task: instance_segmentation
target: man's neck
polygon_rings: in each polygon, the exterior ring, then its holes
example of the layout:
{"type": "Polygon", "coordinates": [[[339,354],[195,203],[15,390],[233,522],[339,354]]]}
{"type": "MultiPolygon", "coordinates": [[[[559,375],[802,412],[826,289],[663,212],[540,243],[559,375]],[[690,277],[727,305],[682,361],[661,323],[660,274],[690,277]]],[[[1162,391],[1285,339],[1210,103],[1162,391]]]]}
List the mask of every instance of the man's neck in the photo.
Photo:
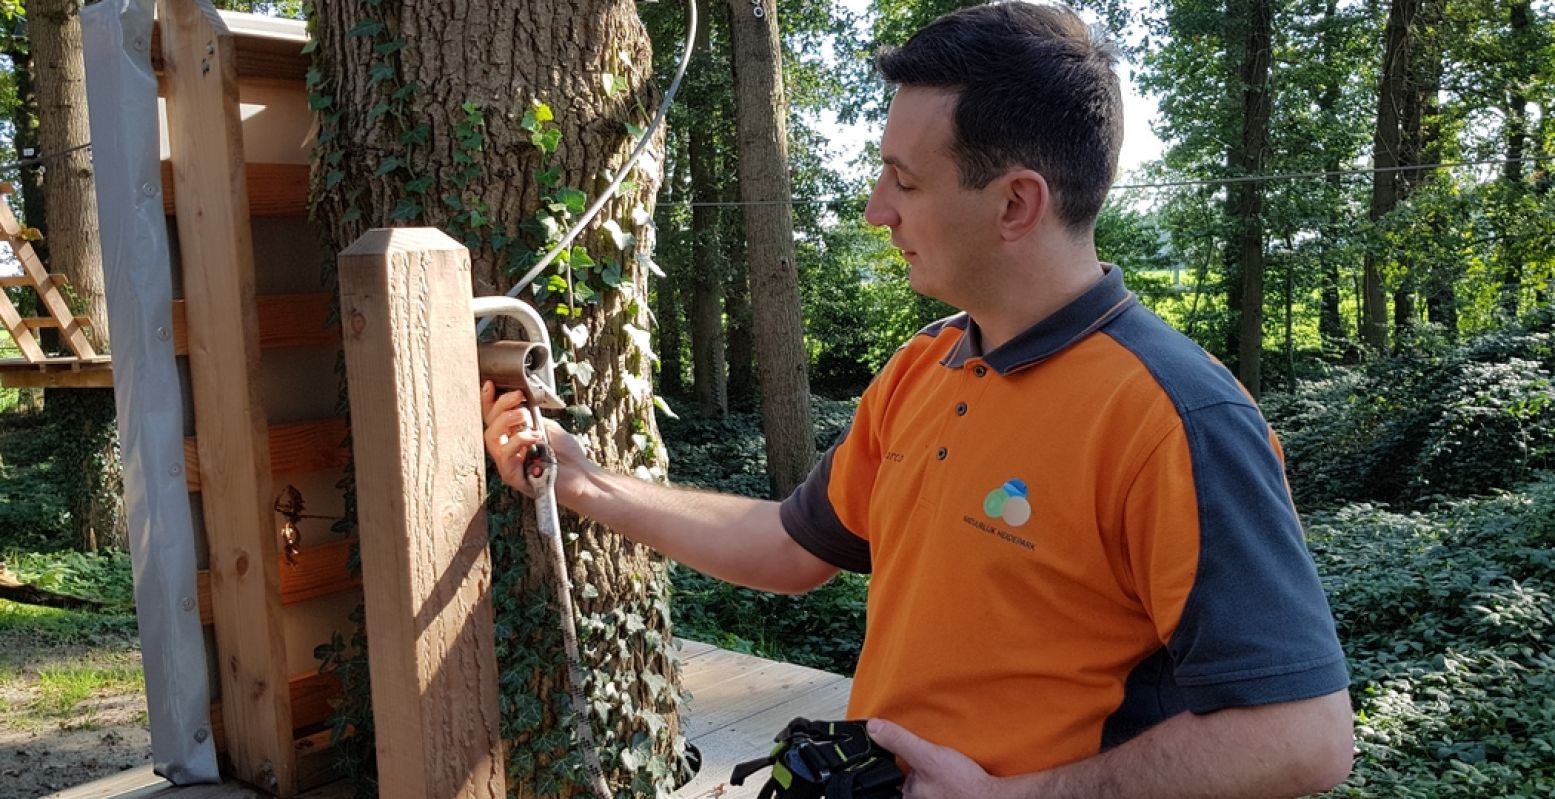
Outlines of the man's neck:
{"type": "Polygon", "coordinates": [[[990,293],[982,307],[966,309],[978,326],[984,353],[991,352],[1068,305],[1096,284],[1105,275],[1090,240],[1033,254],[1030,259],[1012,264],[1006,272],[1011,279],[998,281],[1004,290],[990,293]]]}

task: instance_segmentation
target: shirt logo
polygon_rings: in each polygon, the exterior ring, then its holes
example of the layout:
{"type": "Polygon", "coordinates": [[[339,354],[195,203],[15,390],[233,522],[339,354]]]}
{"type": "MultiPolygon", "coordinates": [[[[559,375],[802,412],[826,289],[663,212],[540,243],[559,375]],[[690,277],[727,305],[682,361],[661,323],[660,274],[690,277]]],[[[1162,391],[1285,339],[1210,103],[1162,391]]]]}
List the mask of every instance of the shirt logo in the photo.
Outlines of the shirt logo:
{"type": "Polygon", "coordinates": [[[994,519],[1001,520],[1010,527],[1016,528],[1025,524],[1031,518],[1031,509],[1028,497],[1029,491],[1024,481],[1017,478],[1012,478],[990,492],[984,500],[983,509],[987,516],[994,519]]]}

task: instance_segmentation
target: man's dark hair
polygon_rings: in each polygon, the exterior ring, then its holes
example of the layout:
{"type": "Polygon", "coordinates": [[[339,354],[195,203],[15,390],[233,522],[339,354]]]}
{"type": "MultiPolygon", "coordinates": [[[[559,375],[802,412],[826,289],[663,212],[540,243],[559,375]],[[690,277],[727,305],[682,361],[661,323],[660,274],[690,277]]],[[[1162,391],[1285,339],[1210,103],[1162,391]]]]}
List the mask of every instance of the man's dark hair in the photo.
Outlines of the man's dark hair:
{"type": "Polygon", "coordinates": [[[902,48],[881,52],[876,64],[885,81],[896,85],[937,88],[956,92],[952,149],[963,187],[980,188],[1013,167],[1026,167],[1043,174],[1057,195],[1059,216],[1072,231],[1090,226],[1099,213],[1116,169],[1123,129],[1122,106],[1113,47],[1092,39],[1085,24],[1068,7],[1011,2],[965,8],[939,18],[912,36],[902,48]]]}

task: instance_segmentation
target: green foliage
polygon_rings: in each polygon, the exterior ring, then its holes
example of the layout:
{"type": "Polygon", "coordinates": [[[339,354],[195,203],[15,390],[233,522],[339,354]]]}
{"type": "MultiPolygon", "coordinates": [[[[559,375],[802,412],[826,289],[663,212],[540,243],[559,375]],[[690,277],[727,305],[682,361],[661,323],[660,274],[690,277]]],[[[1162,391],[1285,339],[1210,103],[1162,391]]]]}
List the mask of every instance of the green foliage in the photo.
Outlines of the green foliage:
{"type": "Polygon", "coordinates": [[[42,414],[10,415],[0,427],[0,550],[46,551],[71,547],[68,506],[60,488],[63,483],[59,465],[55,459],[56,433],[42,414]]]}
{"type": "Polygon", "coordinates": [[[1332,795],[1363,797],[1546,797],[1555,791],[1555,600],[1555,476],[1543,474],[1514,494],[1446,502],[1406,515],[1363,504],[1307,516],[1309,539],[1349,657],[1357,712],[1357,741],[1360,753],[1351,779],[1332,795]]]}
{"type": "Polygon", "coordinates": [[[1555,468],[1555,312],[1545,310],[1524,321],[1454,347],[1423,335],[1400,354],[1356,368],[1334,370],[1328,378],[1302,385],[1296,392],[1266,396],[1263,407],[1286,447],[1290,481],[1299,507],[1311,510],[1353,501],[1418,504],[1440,496],[1463,496],[1516,485],[1539,469],[1555,468]]]}
{"type": "MultiPolygon", "coordinates": [[[[775,595],[734,586],[679,566],[672,573],[674,584],[674,622],[678,635],[731,649],[851,675],[862,643],[867,577],[845,573],[805,596],[775,595]]],[[[687,415],[678,420],[660,417],[660,424],[671,451],[670,479],[677,484],[765,499],[768,490],[759,413],[737,413],[720,420],[687,415]]],[[[811,401],[818,449],[829,447],[841,434],[851,419],[856,403],[816,398],[811,401]]]]}
{"type": "Polygon", "coordinates": [[[133,610],[134,602],[130,553],[120,550],[108,550],[95,553],[67,551],[41,553],[13,551],[0,557],[19,579],[45,590],[105,602],[111,611],[126,612],[133,610]]]}

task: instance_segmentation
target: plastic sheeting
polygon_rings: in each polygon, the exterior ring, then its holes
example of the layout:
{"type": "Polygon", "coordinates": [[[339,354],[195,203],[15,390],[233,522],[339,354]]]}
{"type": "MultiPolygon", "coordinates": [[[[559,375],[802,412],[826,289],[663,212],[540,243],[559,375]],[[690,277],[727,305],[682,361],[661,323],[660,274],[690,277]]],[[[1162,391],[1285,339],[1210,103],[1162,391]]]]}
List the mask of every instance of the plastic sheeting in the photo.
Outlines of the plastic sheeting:
{"type": "Polygon", "coordinates": [[[198,611],[196,553],[183,456],[183,402],[172,342],[172,279],[160,175],[156,78],[149,59],[155,0],[109,0],[85,6],[82,15],[91,132],[109,314],[109,325],[127,515],[155,772],[177,785],[220,781],[209,723],[210,700],[204,637],[198,611]]]}

